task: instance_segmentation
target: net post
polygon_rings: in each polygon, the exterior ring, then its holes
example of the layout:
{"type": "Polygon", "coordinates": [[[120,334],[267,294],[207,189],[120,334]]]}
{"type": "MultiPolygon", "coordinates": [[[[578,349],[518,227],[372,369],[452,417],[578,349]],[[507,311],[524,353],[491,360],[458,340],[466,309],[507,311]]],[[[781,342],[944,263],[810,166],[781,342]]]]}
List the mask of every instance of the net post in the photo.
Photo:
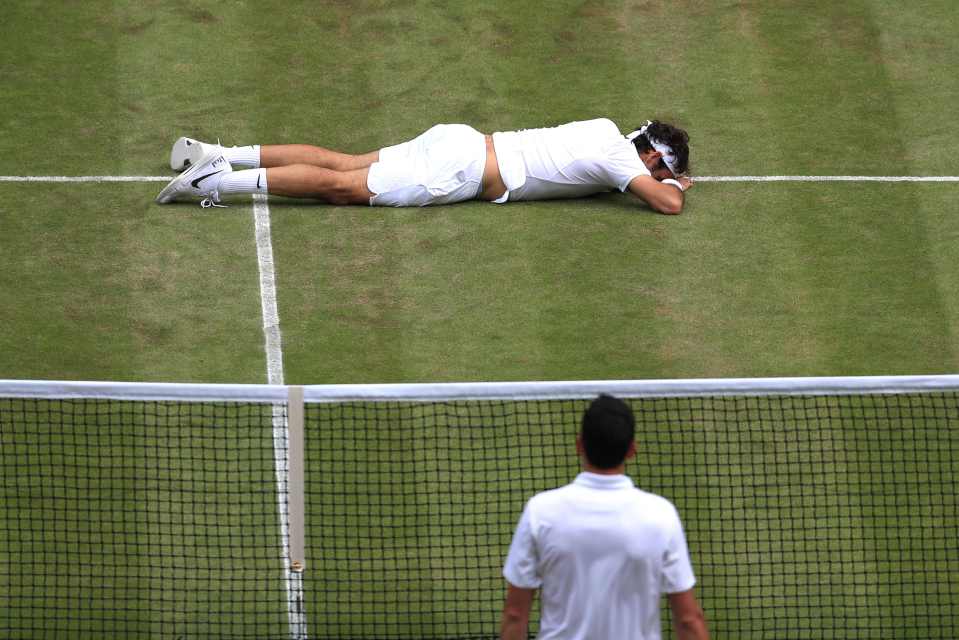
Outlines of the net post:
{"type": "Polygon", "coordinates": [[[290,570],[299,574],[305,570],[305,530],[304,451],[304,391],[302,386],[289,386],[288,391],[288,473],[289,536],[290,570]]]}

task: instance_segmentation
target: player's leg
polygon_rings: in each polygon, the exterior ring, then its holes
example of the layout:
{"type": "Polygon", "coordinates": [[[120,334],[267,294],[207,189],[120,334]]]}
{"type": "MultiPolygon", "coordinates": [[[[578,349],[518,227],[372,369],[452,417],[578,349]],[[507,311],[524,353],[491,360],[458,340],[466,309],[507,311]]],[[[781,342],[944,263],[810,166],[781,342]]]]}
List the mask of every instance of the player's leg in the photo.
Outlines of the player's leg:
{"type": "Polygon", "coordinates": [[[203,206],[218,206],[222,197],[235,194],[270,194],[298,198],[311,198],[339,205],[370,205],[373,194],[367,186],[370,169],[364,168],[347,171],[338,171],[306,164],[296,164],[270,168],[254,168],[234,171],[227,156],[220,148],[216,148],[171,181],[156,198],[157,203],[166,203],[178,200],[200,198],[203,206]]]}
{"type": "Polygon", "coordinates": [[[338,205],[369,205],[372,194],[367,185],[369,168],[361,168],[345,171],[338,171],[308,164],[294,164],[265,169],[268,194],[290,197],[315,199],[338,205]]]}
{"type": "Polygon", "coordinates": [[[260,145],[259,167],[268,168],[279,167],[291,165],[310,165],[342,172],[367,168],[379,159],[379,150],[357,155],[343,153],[317,146],[301,144],[289,145],[260,145]]]}
{"type": "Polygon", "coordinates": [[[369,167],[379,159],[379,150],[357,155],[344,153],[317,146],[301,144],[283,145],[253,145],[226,147],[181,136],[174,144],[170,156],[170,166],[173,170],[182,171],[209,154],[216,152],[222,153],[233,166],[246,169],[267,168],[299,164],[306,164],[341,171],[350,171],[369,167]]]}

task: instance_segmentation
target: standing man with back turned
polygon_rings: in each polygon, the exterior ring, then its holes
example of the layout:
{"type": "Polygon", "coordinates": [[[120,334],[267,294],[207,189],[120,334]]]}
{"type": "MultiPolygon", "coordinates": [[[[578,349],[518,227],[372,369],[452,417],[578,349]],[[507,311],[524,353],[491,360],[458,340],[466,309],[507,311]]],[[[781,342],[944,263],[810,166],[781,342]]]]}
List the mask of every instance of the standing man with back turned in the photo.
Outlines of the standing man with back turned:
{"type": "Polygon", "coordinates": [[[660,605],[662,594],[667,595],[678,640],[709,640],[705,618],[693,592],[695,582],[682,525],[675,507],[665,498],[637,489],[625,474],[625,461],[635,455],[635,416],[626,402],[601,394],[585,412],[577,445],[584,469],[571,484],[533,496],[525,505],[503,569],[508,589],[502,617],[501,640],[526,639],[528,631],[528,619],[536,591],[541,590],[541,618],[538,640],[657,640],[661,638],[660,605]]]}

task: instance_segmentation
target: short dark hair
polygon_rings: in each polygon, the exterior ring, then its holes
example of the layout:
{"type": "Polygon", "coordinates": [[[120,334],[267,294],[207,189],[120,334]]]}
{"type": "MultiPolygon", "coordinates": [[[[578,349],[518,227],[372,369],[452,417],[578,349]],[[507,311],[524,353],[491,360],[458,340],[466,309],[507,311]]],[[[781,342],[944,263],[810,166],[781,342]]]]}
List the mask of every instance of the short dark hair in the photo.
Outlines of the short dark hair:
{"type": "Polygon", "coordinates": [[[635,419],[631,407],[623,401],[606,394],[604,394],[593,400],[583,415],[581,437],[586,457],[590,464],[600,469],[612,469],[623,463],[630,445],[633,441],[635,433],[635,419]]]}
{"type": "Polygon", "coordinates": [[[637,136],[633,141],[638,153],[655,150],[647,136],[651,136],[655,140],[671,147],[676,158],[675,167],[678,174],[682,175],[689,173],[689,136],[684,130],[654,119],[648,126],[645,134],[637,136]]]}

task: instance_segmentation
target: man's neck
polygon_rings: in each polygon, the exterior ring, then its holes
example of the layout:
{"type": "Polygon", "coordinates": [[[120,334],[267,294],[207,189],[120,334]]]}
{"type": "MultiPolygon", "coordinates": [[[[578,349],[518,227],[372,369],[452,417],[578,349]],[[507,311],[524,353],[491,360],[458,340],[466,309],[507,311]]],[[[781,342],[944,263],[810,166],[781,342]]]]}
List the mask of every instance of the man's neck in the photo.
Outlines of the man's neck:
{"type": "Polygon", "coordinates": [[[583,471],[590,473],[601,475],[625,475],[625,464],[609,469],[600,469],[588,463],[583,463],[583,471]]]}

